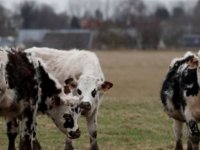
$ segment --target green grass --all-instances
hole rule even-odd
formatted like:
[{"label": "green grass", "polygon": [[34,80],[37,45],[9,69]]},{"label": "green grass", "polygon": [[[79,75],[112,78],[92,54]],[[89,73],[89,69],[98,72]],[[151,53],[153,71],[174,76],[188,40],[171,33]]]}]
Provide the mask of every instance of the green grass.
[{"label": "green grass", "polygon": [[[147,52],[131,51],[133,52],[127,51],[118,52],[116,51],[108,52],[97,52],[101,62],[106,78],[114,83],[114,87],[106,94],[99,111],[98,120],[98,142],[101,150],[169,150],[173,149],[175,140],[172,128],[172,120],[163,111],[159,99],[159,92],[161,84],[171,59],[178,56],[182,56],[185,52],[181,51],[165,51],[161,52],[151,51]],[[60,150],[64,149],[65,137],[46,116],[39,116],[38,119],[39,125],[38,136],[44,150]],[[81,137],[74,141],[74,148],[80,150],[85,150],[89,149],[89,138],[87,132],[84,118],[80,118]],[[2,118],[0,121],[0,150],[6,150],[7,144],[5,122]],[[186,129],[185,131],[184,143],[186,139]]]}]

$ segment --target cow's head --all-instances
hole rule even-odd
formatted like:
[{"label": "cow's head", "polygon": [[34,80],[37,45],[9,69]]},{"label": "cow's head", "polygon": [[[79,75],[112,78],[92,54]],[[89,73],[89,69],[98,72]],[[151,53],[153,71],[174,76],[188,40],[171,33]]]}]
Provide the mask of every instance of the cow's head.
[{"label": "cow's head", "polygon": [[93,112],[98,106],[99,102],[99,97],[105,92],[110,89],[113,85],[111,82],[105,81],[100,81],[102,80],[95,78],[97,77],[90,76],[86,76],[82,75],[76,83],[72,78],[66,80],[65,83],[67,85],[71,84],[72,88],[76,87],[75,88],[74,92],[73,90],[73,95],[78,96],[79,96],[80,100],[80,105],[82,115],[85,115],[89,113],[89,112]]},{"label": "cow's head", "polygon": [[55,123],[58,128],[65,134],[67,134],[68,137],[72,139],[79,138],[80,136],[80,132],[78,124],[78,119],[81,113],[79,105],[80,101],[78,97],[77,96],[73,96],[70,94],[61,96],[61,94],[52,97],[50,104],[50,108],[48,112],[49,115]]},{"label": "cow's head", "polygon": [[195,60],[196,56],[195,54],[189,51],[185,53],[183,57],[176,58],[172,59],[172,60],[169,67],[171,69],[178,68],[182,65],[188,63],[188,65],[192,65],[194,64],[190,63],[191,61]]},{"label": "cow's head", "polygon": [[78,96],[73,96],[71,92],[71,90],[66,91],[58,81],[57,79],[52,76],[50,72],[48,72],[44,63],[40,59],[36,58],[36,59],[38,63],[35,64],[36,68],[36,70],[38,73],[38,79],[40,87],[41,98],[41,102],[39,104],[39,110],[49,115],[55,123],[58,128],[63,132],[69,136],[67,137],[74,139],[74,138],[78,138],[80,135],[80,133],[78,125],[78,119],[80,115],[79,98]]}]

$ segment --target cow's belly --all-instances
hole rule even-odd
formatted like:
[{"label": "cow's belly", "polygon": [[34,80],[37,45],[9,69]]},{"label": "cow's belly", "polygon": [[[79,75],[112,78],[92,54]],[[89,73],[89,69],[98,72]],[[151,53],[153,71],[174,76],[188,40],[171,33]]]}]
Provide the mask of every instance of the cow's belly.
[{"label": "cow's belly", "polygon": [[197,106],[189,108],[191,109],[192,116],[193,116],[195,120],[200,121],[200,107]]},{"label": "cow's belly", "polygon": [[0,116],[6,117],[15,118],[19,116],[21,114],[22,110],[21,110],[19,105],[14,104],[9,107],[0,107]]},{"label": "cow's belly", "polygon": [[173,104],[172,103],[171,99],[169,99],[168,98],[167,103],[165,107],[165,111],[168,115],[170,117],[180,121],[185,121],[185,118],[182,111],[181,113],[181,110],[179,110],[175,109]]},{"label": "cow's belly", "polygon": [[168,116],[175,119],[176,120],[183,121],[184,123],[185,119],[185,118],[183,114],[178,110],[175,110],[171,112],[167,112]]}]

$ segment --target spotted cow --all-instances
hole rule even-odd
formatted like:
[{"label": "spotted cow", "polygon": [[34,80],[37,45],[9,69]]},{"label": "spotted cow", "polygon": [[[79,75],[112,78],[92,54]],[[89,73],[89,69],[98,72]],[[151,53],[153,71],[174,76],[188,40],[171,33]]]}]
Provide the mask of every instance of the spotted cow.
[{"label": "spotted cow", "polygon": [[173,59],[168,72],[162,86],[160,95],[162,104],[165,111],[173,119],[174,123],[173,126],[176,139],[176,143],[175,150],[183,150],[182,139],[182,132],[183,124],[186,123],[189,131],[188,146],[188,150],[198,150],[199,148],[200,132],[197,124],[200,120],[200,90],[199,92],[200,79],[199,56],[196,55],[190,52],[187,52],[184,57]]},{"label": "spotted cow", "polygon": [[[59,81],[63,85],[69,85],[69,81],[73,80],[74,84],[71,84],[71,87],[75,87],[75,90],[73,91],[74,95],[79,96],[81,100],[80,106],[82,115],[86,117],[87,126],[90,137],[90,150],[98,150],[99,148],[97,141],[97,114],[99,106],[105,92],[109,90],[113,85],[111,82],[105,81],[104,75],[101,68],[99,61],[96,55],[92,52],[84,50],[75,50],[77,49],[66,51],[47,48],[41,48],[33,47],[24,51],[28,52],[32,52],[37,56],[42,59],[47,66],[48,71],[52,73]],[[67,139],[66,144],[66,150],[70,150],[73,149],[72,142],[70,139]]]},{"label": "spotted cow", "polygon": [[15,139],[17,135],[18,124],[20,124],[20,145],[19,143],[20,150],[36,150],[41,149],[41,147],[37,140],[36,135],[36,115],[38,110],[47,114],[53,119],[57,126],[71,138],[76,138],[80,136],[80,132],[78,128],[77,121],[79,115],[80,109],[78,106],[79,102],[79,98],[65,94],[64,90],[57,80],[49,73],[46,70],[42,60],[38,59],[31,54],[26,53],[22,52],[12,51],[0,50],[0,116],[6,117],[7,123],[7,134],[9,142],[8,150],[15,150]]}]

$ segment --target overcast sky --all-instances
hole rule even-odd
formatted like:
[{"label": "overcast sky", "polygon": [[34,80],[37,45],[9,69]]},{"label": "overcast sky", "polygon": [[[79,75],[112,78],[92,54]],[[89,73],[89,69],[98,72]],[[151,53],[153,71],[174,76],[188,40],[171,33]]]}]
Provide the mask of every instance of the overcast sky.
[{"label": "overcast sky", "polygon": [[[41,3],[45,3],[50,5],[54,7],[57,12],[66,11],[69,9],[70,9],[69,3],[73,2],[74,1],[79,2],[84,4],[82,5],[88,5],[83,3],[85,2],[83,1],[90,1],[88,0],[33,0]],[[150,7],[152,7],[156,4],[154,3],[159,3],[165,5],[170,9],[172,6],[177,5],[177,3],[183,2],[187,2],[187,5],[185,6],[191,6],[195,4],[198,0],[142,0]],[[111,6],[115,6],[119,1],[124,1],[122,0],[90,0],[92,4],[94,10],[96,6],[97,7],[102,5],[99,5],[103,3],[109,1]],[[0,0],[1,4],[2,4],[8,8],[10,8],[10,9],[18,3],[19,3],[23,1],[30,1],[28,0]],[[102,7],[101,9],[103,9]]]}]

